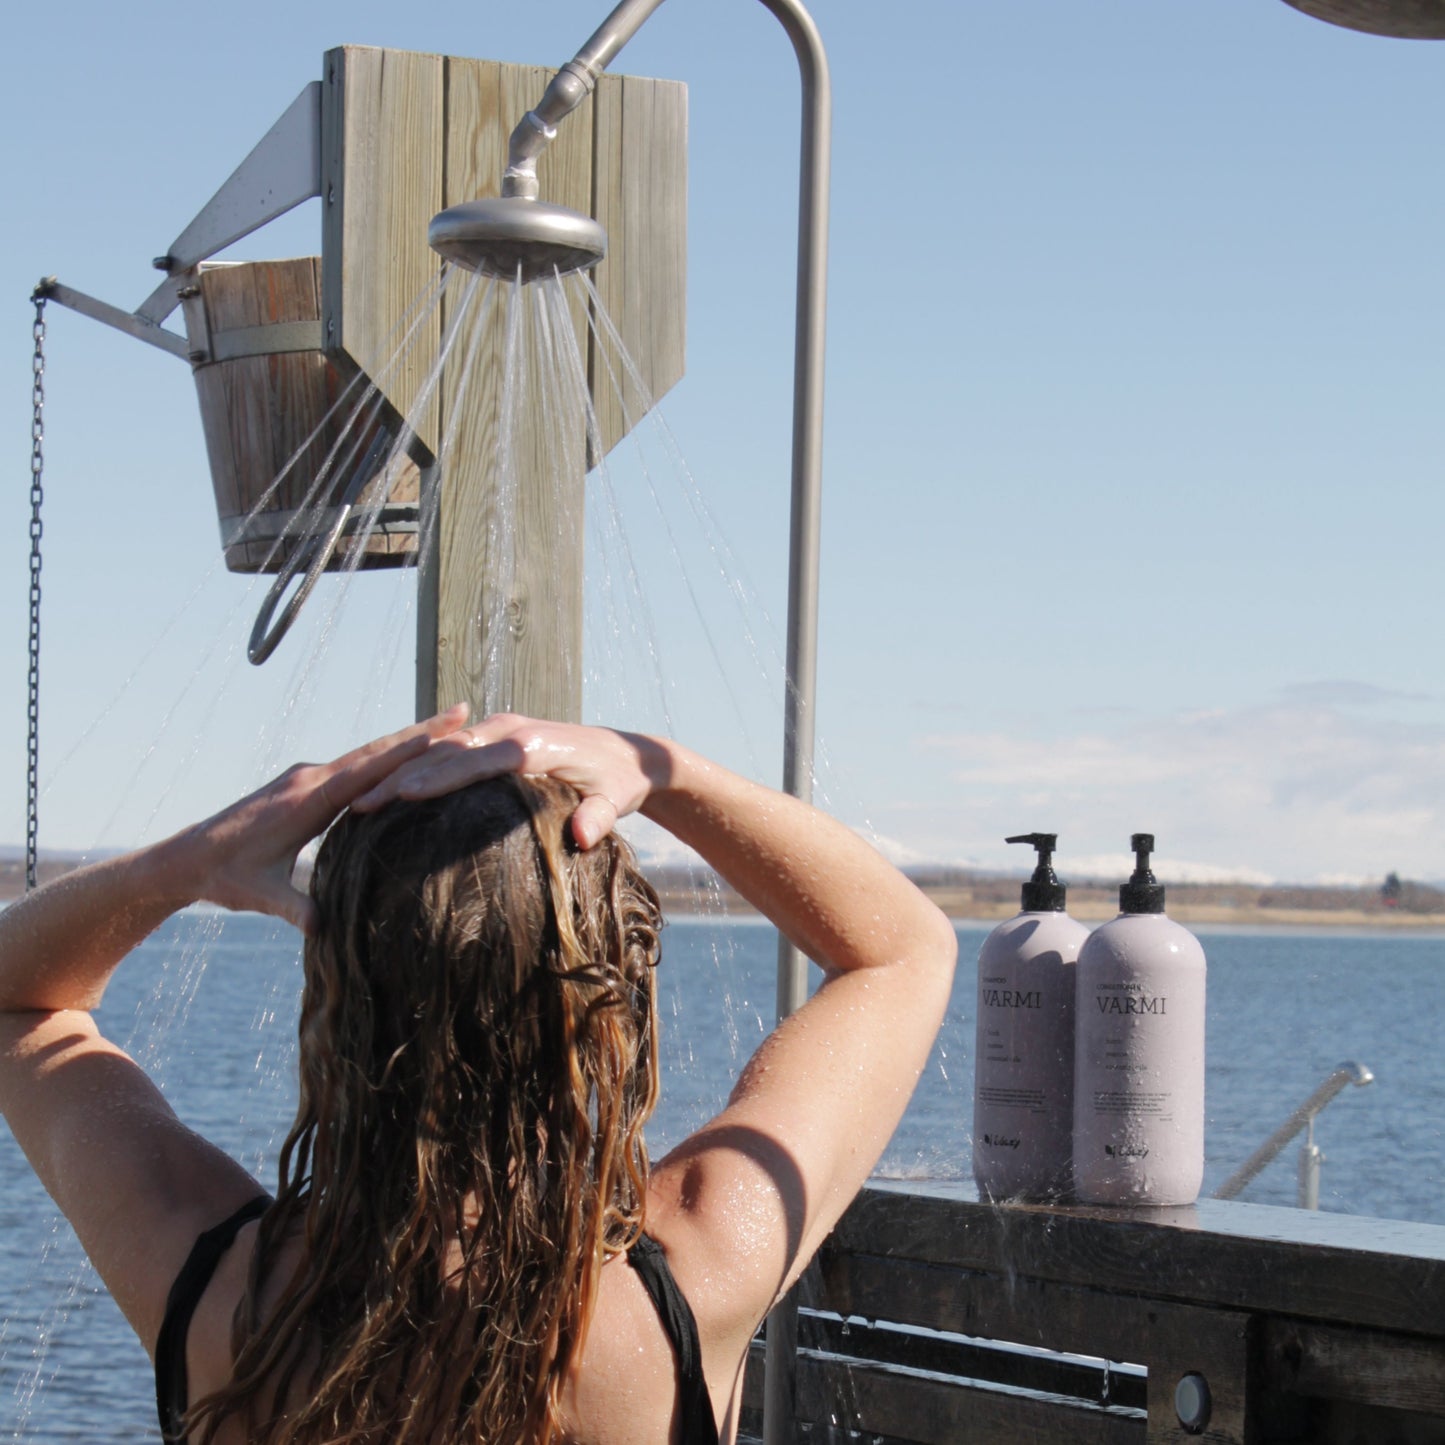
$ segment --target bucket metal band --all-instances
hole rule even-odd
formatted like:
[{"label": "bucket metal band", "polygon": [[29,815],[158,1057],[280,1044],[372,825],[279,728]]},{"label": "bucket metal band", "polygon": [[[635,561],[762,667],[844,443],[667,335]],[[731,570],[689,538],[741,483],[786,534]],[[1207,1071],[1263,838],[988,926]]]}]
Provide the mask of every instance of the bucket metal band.
[{"label": "bucket metal band", "polygon": [[[259,512],[249,517],[237,516],[220,519],[221,545],[226,549],[251,543],[270,543],[284,537],[300,540],[307,536],[325,534],[334,522],[340,508],[330,507]],[[394,536],[418,533],[418,505],[414,502],[392,502],[382,506],[370,528],[372,536]],[[358,508],[343,529],[342,536],[366,530],[370,519],[368,510]]]},{"label": "bucket metal band", "polygon": [[241,328],[212,334],[208,350],[192,364],[199,366],[219,363],[248,357],[322,350],[322,326],[320,320],[304,320]]}]

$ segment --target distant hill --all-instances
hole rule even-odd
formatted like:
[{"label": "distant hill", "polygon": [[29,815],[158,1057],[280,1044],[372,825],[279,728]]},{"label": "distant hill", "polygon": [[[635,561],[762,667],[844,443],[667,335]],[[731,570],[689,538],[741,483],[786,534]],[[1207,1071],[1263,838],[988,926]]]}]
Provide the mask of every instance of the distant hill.
[{"label": "distant hill", "polygon": [[[1181,922],[1376,927],[1445,927],[1445,889],[1432,884],[1402,880],[1394,902],[1386,902],[1378,886],[1262,885],[1247,883],[1171,883],[1167,885],[1168,914]],[[1019,908],[1020,877],[946,866],[920,865],[903,871],[951,918],[988,921],[1011,917]],[[710,874],[673,866],[648,868],[666,909],[676,912],[748,913],[751,909],[733,890]],[[1069,880],[1068,905],[1071,915],[1089,922],[1112,918],[1117,912],[1119,880]]]},{"label": "distant hill", "polygon": [[[1386,900],[1380,887],[1233,883],[1168,883],[1168,912],[1180,922],[1311,926],[1445,928],[1445,889],[1436,884],[1401,879],[1393,899]],[[987,921],[1009,917],[1018,910],[1020,876],[935,865],[917,865],[903,870],[951,918]],[[665,862],[646,869],[668,912],[746,915],[753,911],[730,887],[708,871]],[[1118,880],[1068,880],[1068,912],[1085,922],[1107,919],[1116,914]],[[24,850],[0,846],[0,901],[9,901],[24,892]],[[42,851],[38,868],[43,883],[74,869],[85,854]]]},{"label": "distant hill", "polygon": [[[68,850],[42,850],[38,858],[37,871],[39,881],[44,884],[72,870],[84,861],[114,855],[121,850],[98,850],[90,854]],[[25,892],[25,851],[23,847],[12,845],[0,845],[0,902],[8,902]]]}]

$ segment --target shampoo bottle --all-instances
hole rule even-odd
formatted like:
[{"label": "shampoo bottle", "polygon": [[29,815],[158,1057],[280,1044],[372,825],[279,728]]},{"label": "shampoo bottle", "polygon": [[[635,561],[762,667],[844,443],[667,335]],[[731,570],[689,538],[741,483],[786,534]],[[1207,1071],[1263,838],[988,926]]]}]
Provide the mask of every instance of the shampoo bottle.
[{"label": "shampoo bottle", "polygon": [[1073,1155],[1076,1196],[1082,1203],[1172,1205],[1193,1203],[1199,1192],[1203,1172],[1205,957],[1197,938],[1164,915],[1165,893],[1149,866],[1155,838],[1148,833],[1131,837],[1137,865],[1129,882],[1120,887],[1120,915],[1093,932],[1080,953],[1077,966],[1077,1025]]},{"label": "shampoo bottle", "polygon": [[992,931],[981,948],[978,967],[973,1156],[975,1178],[983,1197],[1038,1199],[1064,1196],[1069,1190],[1075,1019],[1075,963],[1089,930],[1065,914],[1066,891],[1050,865],[1057,835],[1035,833],[1007,838],[1007,842],[1032,844],[1039,856],[1032,879],[1022,886],[1021,912]]}]

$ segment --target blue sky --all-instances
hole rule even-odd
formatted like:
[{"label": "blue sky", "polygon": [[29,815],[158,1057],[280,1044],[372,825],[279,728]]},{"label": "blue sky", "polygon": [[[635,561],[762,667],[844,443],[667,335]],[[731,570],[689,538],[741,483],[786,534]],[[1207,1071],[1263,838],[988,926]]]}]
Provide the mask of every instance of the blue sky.
[{"label": "blue sky", "polygon": [[[1165,861],[1190,872],[1278,878],[1445,877],[1445,711],[1439,677],[1442,414],[1442,48],[1335,30],[1272,0],[859,4],[816,0],[836,86],[819,720],[826,802],[906,856],[1008,863],[1005,833],[1058,830],[1064,871],[1121,867],[1129,832],[1152,827]],[[258,599],[215,567],[218,549],[193,386],[183,364],[57,308],[50,309],[42,841],[56,847],[115,846],[184,822],[299,754],[322,755],[409,715],[406,583],[366,577],[352,591],[324,649],[301,638],[258,672],[237,661]],[[319,67],[328,45],[362,43],[555,64],[571,55],[606,9],[577,3],[433,8],[253,3],[246,12],[53,1],[7,19],[2,87],[8,222],[0,239],[10,343],[0,350],[0,435],[10,478],[0,569],[11,580],[0,658],[13,701],[0,715],[0,841],[22,836],[29,289],[43,273],[130,307],[155,283],[149,265]],[[796,68],[783,32],[760,5],[669,0],[613,67],[690,84],[689,374],[663,406],[673,436],[757,601],[746,628],[782,631],[784,601],[797,111]],[[658,725],[772,781],[779,771],[777,668],[766,644],[757,660],[700,535],[690,567],[730,679],[719,692],[710,649],[662,574],[652,608],[670,691],[667,710],[627,693],[594,658],[589,709]],[[236,248],[248,258],[316,250],[318,219],[310,207]],[[684,487],[656,437],[650,462],[617,456],[614,486],[628,497],[644,464],[662,491]],[[628,532],[665,575],[665,550],[643,508]]]}]

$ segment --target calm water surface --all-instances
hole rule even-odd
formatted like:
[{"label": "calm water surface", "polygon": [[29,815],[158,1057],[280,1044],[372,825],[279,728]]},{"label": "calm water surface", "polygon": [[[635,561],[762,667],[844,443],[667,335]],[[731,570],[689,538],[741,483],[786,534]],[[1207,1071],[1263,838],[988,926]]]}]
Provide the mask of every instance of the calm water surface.
[{"label": "calm water surface", "polygon": [[[1339,1062],[1356,1059],[1375,1071],[1375,1084],[1343,1092],[1319,1120],[1316,1137],[1326,1153],[1321,1198],[1324,1209],[1445,1224],[1441,1133],[1445,1126],[1445,938],[1201,930],[1209,964],[1206,1192],[1212,1191]],[[296,935],[262,918],[178,918],[142,947],[116,978],[101,1012],[104,1026],[151,1067],[184,1120],[225,1147],[272,1186],[274,1156],[292,1110],[293,1033],[300,970]],[[156,1439],[151,1375],[143,1352],[90,1273],[7,1132],[0,1130],[0,1441],[98,1441]],[[663,1014],[664,1099],[649,1138],[655,1157],[715,1112],[773,1012],[776,935],[759,924],[684,920],[665,935]],[[880,1171],[900,1178],[967,1178],[970,1174],[974,961],[988,926],[959,925],[961,970],[936,1053]],[[1293,1145],[1242,1196],[1255,1203],[1293,1205],[1296,1151]]]}]

